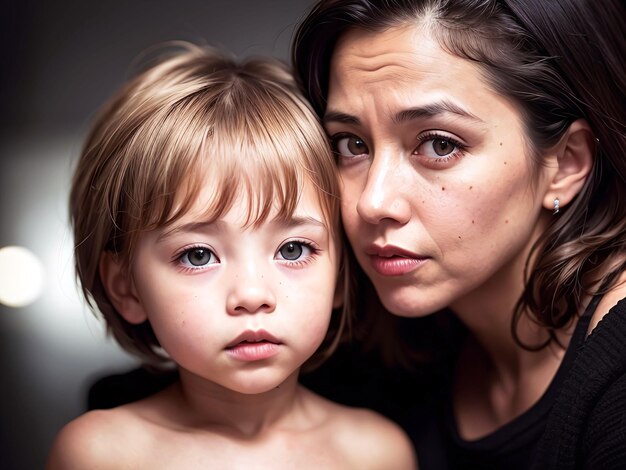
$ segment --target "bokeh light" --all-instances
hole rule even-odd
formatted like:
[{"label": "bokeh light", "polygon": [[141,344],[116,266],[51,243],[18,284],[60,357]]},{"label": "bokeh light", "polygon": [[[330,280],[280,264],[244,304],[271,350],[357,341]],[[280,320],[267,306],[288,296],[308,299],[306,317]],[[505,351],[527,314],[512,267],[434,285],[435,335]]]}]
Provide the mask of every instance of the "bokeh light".
[{"label": "bokeh light", "polygon": [[43,290],[44,282],[44,270],[41,261],[29,250],[23,247],[17,246],[8,246],[0,249],[0,303],[10,307],[23,307],[29,305],[39,298]]}]

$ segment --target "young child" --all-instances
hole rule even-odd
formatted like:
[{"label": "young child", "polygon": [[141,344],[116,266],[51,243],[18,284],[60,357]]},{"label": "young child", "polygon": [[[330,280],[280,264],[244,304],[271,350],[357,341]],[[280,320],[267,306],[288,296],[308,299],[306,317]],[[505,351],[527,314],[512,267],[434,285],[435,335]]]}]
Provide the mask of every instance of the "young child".
[{"label": "young child", "polygon": [[70,206],[75,235],[77,272],[88,300],[100,310],[116,340],[126,349],[152,362],[171,360],[178,366],[179,381],[151,397],[109,410],[91,411],[65,426],[56,439],[47,462],[50,469],[121,468],[309,468],[408,469],[416,467],[411,444],[397,426],[371,411],[352,409],[328,401],[298,385],[298,372],[307,359],[318,360],[335,347],[346,321],[346,308],[332,312],[347,301],[346,281],[337,283],[340,271],[346,276],[340,239],[338,188],[334,160],[323,131],[283,65],[269,60],[252,60],[239,65],[213,50],[187,45],[185,51],[160,62],[131,81],[104,109],[86,143],[74,177]]}]

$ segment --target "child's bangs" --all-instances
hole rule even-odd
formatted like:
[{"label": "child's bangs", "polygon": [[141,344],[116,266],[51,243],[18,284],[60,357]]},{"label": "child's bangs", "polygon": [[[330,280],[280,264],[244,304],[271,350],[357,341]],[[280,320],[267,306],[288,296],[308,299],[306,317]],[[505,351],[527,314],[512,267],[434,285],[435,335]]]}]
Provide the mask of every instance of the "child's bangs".
[{"label": "child's bangs", "polygon": [[212,221],[226,214],[238,198],[245,197],[248,207],[245,225],[263,224],[270,216],[285,219],[291,218],[297,206],[304,184],[310,182],[318,195],[324,221],[331,231],[338,220],[338,188],[333,157],[321,126],[306,105],[293,99],[293,92],[271,82],[266,83],[255,76],[242,74],[213,86],[211,92],[199,91],[188,95],[174,106],[157,113],[138,131],[130,148],[134,149],[132,183],[125,186],[133,189],[128,198],[132,233],[168,226],[195,208],[201,194],[206,207],[201,210],[204,221]]},{"label": "child's bangs", "polygon": [[132,180],[125,186],[131,189],[127,197],[128,220],[133,221],[128,228],[130,233],[137,234],[142,231],[151,230],[171,224],[190,210],[202,182],[203,161],[201,157],[210,133],[211,123],[205,111],[195,109],[187,103],[177,108],[165,110],[162,115],[155,115],[151,121],[144,124],[138,131],[129,147],[129,152],[134,154],[128,159],[131,167],[126,175]]},{"label": "child's bangs", "polygon": [[205,121],[213,123],[202,141],[202,147],[185,170],[186,178],[175,207],[170,206],[167,219],[157,223],[171,224],[192,207],[202,192],[206,206],[202,214],[204,220],[214,220],[224,215],[238,198],[244,197],[248,208],[244,223],[248,226],[256,226],[266,221],[270,216],[286,220],[293,216],[305,183],[312,183],[320,197],[320,206],[327,226],[332,229],[337,213],[337,191],[333,160],[323,132],[315,120],[304,112],[292,101],[273,90],[261,90],[259,84],[237,81],[230,90],[209,106],[210,115]]}]

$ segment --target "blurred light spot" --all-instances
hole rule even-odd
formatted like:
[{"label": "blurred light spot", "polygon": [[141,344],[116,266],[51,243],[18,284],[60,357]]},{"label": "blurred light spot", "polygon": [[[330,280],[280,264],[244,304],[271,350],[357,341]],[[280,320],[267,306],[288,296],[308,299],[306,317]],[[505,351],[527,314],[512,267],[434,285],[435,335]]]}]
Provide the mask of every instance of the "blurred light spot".
[{"label": "blurred light spot", "polygon": [[36,300],[42,293],[44,281],[44,270],[42,264],[39,260],[32,252],[25,248],[17,246],[8,246],[0,249],[0,303],[12,307],[22,307],[30,304]]}]

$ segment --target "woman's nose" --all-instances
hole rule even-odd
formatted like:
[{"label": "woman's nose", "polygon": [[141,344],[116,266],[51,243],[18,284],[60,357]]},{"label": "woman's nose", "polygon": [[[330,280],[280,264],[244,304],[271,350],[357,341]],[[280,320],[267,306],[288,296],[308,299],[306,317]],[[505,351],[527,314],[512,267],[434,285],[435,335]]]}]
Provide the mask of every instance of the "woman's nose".
[{"label": "woman's nose", "polygon": [[271,313],[275,311],[276,305],[276,299],[272,288],[265,275],[261,273],[258,269],[247,270],[244,275],[239,275],[233,281],[233,285],[227,297],[227,304],[226,306],[228,314],[233,315],[264,313]]},{"label": "woman's nose", "polygon": [[357,212],[364,221],[371,224],[378,224],[387,220],[401,224],[406,224],[411,218],[411,206],[406,196],[409,189],[402,171],[414,171],[410,168],[405,168],[387,159],[373,160],[367,175],[367,179],[357,203]]}]

